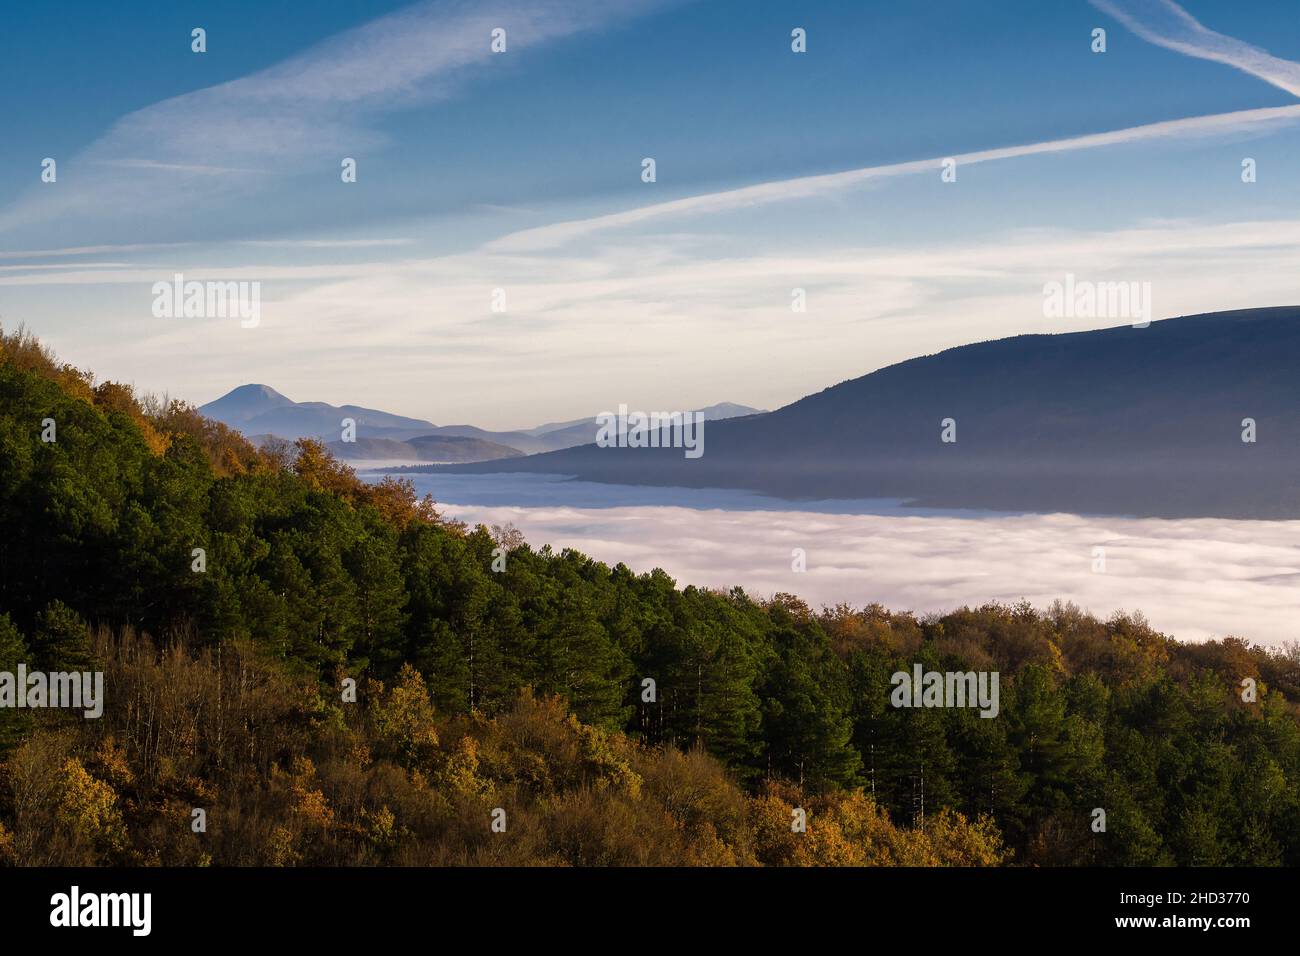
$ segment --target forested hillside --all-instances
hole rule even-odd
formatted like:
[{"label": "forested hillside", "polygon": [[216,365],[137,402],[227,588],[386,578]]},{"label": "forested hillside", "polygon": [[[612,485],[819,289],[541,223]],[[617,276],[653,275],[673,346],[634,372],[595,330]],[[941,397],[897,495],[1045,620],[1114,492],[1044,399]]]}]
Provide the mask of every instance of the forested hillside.
[{"label": "forested hillside", "polygon": [[[1100,621],[1068,605],[969,608],[922,619],[878,607],[811,609],[797,598],[680,588],[668,577],[525,544],[512,529],[467,528],[445,520],[402,481],[367,485],[311,440],[259,450],[181,402],[160,403],[61,364],[28,335],[0,338],[0,666],[104,669],[107,701],[99,721],[66,712],[0,710],[0,857],[15,863],[186,863],[1125,864],[1299,864],[1300,853],[1300,647],[1269,651],[1232,639],[1193,646],[1155,632],[1137,613]],[[1002,700],[995,720],[966,709],[895,709],[889,705],[890,675],[918,663],[935,670],[998,670]],[[808,811],[807,834],[790,832],[794,807]],[[206,809],[207,832],[192,832],[193,809]],[[1241,681],[1257,680],[1258,700],[1242,700]],[[1106,833],[1091,829],[1094,808],[1106,809]],[[494,809],[506,811],[506,832],[489,829]]]}]

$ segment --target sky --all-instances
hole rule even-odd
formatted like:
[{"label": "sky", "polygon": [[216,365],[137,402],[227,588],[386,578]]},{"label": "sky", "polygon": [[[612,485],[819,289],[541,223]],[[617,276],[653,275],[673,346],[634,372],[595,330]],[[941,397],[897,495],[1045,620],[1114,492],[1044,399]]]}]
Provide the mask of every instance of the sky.
[{"label": "sky", "polygon": [[[6,55],[0,59],[0,323],[27,326],[74,364],[141,389],[204,403],[247,381],[268,384],[296,400],[365,405],[440,423],[516,429],[613,408],[690,409],[728,400],[770,409],[900,360],[991,337],[1116,326],[1115,318],[1046,316],[1043,284],[1065,278],[1150,283],[1154,317],[1293,303],[1300,245],[1300,13],[1270,0],[1094,0],[905,3],[646,0],[155,3],[143,0],[128,9],[84,1],[6,8]],[[157,317],[153,285],[178,273],[191,280],[260,282],[260,321],[249,329],[232,316]],[[207,52],[191,51],[193,28],[206,30]],[[941,160],[956,159],[956,181],[943,182]],[[356,182],[341,181],[343,159],[356,160]],[[43,159],[56,160],[57,181],[42,182]],[[505,29],[506,51],[491,52],[493,29]],[[793,29],[806,31],[806,53],[791,50]],[[644,158],[655,159],[655,182],[642,181]],[[1093,52],[1095,29],[1106,30],[1106,52]],[[1255,160],[1256,181],[1242,182],[1245,158]],[[803,289],[806,311],[792,310],[793,290]]]}]

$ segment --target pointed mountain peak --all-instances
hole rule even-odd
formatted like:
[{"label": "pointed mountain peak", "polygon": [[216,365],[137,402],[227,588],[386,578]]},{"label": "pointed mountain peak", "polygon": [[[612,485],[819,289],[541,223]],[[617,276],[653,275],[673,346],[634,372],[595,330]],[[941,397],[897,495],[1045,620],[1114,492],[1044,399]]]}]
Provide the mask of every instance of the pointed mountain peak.
[{"label": "pointed mountain peak", "polygon": [[294,405],[293,401],[269,386],[255,383],[238,386],[219,398],[202,406],[199,411],[208,416],[229,423],[243,421],[274,409]]}]

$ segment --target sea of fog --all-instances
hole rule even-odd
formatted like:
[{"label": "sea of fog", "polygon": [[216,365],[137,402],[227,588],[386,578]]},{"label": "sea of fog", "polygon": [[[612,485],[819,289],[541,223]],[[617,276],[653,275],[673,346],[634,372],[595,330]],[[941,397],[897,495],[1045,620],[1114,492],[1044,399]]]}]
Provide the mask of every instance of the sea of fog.
[{"label": "sea of fog", "polygon": [[[612,565],[621,561],[638,572],[661,567],[680,583],[724,588],[739,584],[758,597],[787,590],[814,605],[878,602],[893,610],[942,611],[969,604],[1026,599],[1041,608],[1061,597],[1103,617],[1118,609],[1140,611],[1161,631],[1188,641],[1234,634],[1264,644],[1300,638],[1300,521],[1178,520],[913,509],[893,500],[793,502],[744,492],[595,484],[543,474],[453,475],[408,473],[420,494],[431,493],[443,514],[472,524],[515,525],[533,546],[572,547]],[[806,553],[806,571],[793,571],[793,550]],[[1104,549],[1104,571],[1094,569],[1098,548]]]}]

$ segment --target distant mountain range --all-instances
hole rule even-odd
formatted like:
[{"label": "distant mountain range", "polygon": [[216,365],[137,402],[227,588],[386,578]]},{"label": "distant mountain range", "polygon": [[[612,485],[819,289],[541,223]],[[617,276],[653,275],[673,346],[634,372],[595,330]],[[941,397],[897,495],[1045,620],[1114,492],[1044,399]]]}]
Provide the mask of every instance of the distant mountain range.
[{"label": "distant mountain range", "polygon": [[452,463],[486,461],[522,456],[523,451],[494,442],[470,437],[436,434],[428,434],[401,441],[390,438],[376,438],[358,437],[355,442],[331,441],[326,443],[335,456],[341,459],[401,462],[435,462]]},{"label": "distant mountain range", "polygon": [[[706,429],[703,457],[687,460],[681,449],[576,447],[523,458],[447,468],[463,472],[512,471],[564,474],[599,482],[747,489],[793,499],[901,498],[923,506],[1159,516],[1300,517],[1300,306],[1200,315],[1091,332],[1022,336],[964,346],[903,362],[836,385],[767,414],[712,423]],[[1243,442],[1244,419],[1253,419],[1256,442]],[[952,419],[954,442],[943,442],[944,420]]]},{"label": "distant mountain range", "polygon": [[[322,439],[341,458],[422,462],[459,462],[488,461],[552,451],[594,442],[599,428],[594,417],[544,424],[527,430],[498,432],[467,425],[438,426],[431,422],[353,405],[335,406],[320,402],[295,402],[267,385],[247,383],[200,407],[203,414],[238,430],[257,443],[273,436],[290,440],[306,437]],[[727,402],[698,410],[707,421],[762,414],[762,410]],[[356,442],[340,441],[342,419],[351,417],[356,423]]]}]

